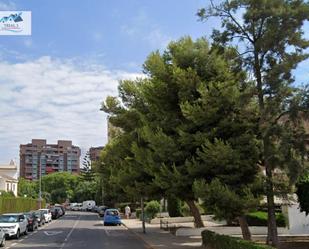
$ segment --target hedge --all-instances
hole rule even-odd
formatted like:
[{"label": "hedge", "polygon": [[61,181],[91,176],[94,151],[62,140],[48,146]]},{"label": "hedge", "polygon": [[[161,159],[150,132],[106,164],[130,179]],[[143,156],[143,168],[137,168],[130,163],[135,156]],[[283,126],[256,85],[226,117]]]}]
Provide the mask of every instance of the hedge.
[{"label": "hedge", "polygon": [[[38,200],[36,199],[27,198],[19,197],[0,197],[0,214],[6,213],[25,212],[38,209]],[[41,207],[45,207],[47,205],[43,199]]]},{"label": "hedge", "polygon": [[[258,212],[253,212],[246,215],[247,221],[249,226],[267,226],[267,221],[268,219],[267,212],[261,211],[256,211]],[[286,220],[283,214],[281,213],[276,213],[276,222],[278,227],[286,227]]]},{"label": "hedge", "polygon": [[275,249],[272,247],[264,245],[260,245],[250,241],[246,241],[241,239],[228,236],[224,235],[220,235],[208,230],[204,230],[203,232],[202,230],[202,237],[203,247],[207,249]]}]

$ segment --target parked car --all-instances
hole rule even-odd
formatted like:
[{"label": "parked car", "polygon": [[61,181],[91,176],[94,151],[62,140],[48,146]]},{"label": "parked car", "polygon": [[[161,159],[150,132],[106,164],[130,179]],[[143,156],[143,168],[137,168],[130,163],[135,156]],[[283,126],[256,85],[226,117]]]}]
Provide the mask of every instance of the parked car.
[{"label": "parked car", "polygon": [[43,212],[45,220],[46,224],[47,223],[52,221],[52,217],[50,209],[38,209]]},{"label": "parked car", "polygon": [[5,245],[6,236],[4,231],[1,227],[0,230],[0,247],[4,247]]},{"label": "parked car", "polygon": [[51,210],[52,219],[57,219],[63,215],[62,209],[60,207],[54,206],[52,208],[51,206],[50,212]]},{"label": "parked car", "polygon": [[4,231],[6,236],[9,237],[13,237],[17,239],[19,239],[20,235],[23,234],[27,234],[28,232],[27,226],[28,222],[27,219],[24,214],[20,213],[10,213],[6,214],[0,215],[0,226]]},{"label": "parked car", "polygon": [[97,213],[98,211],[99,206],[98,208],[98,206],[94,206],[91,211]]},{"label": "parked car", "polygon": [[57,207],[61,208],[62,212],[61,216],[64,215],[65,215],[65,210],[64,206],[63,206],[59,204],[55,204],[55,207]]},{"label": "parked car", "polygon": [[106,206],[100,206],[99,208],[98,206],[98,211],[97,211],[99,216],[102,217],[104,217],[105,210],[109,208]]},{"label": "parked car", "polygon": [[35,213],[35,215],[38,221],[38,225],[41,226],[43,226],[45,223],[45,217],[43,211],[39,210],[34,211]]},{"label": "parked car", "polygon": [[104,215],[104,226],[109,225],[120,225],[122,224],[119,211],[116,209],[106,209]]},{"label": "parked car", "polygon": [[74,206],[78,205],[76,204],[78,203],[71,203],[69,204],[67,209],[69,210],[73,210]]},{"label": "parked car", "polygon": [[27,218],[28,222],[27,227],[28,225],[28,231],[35,231],[33,230],[38,229],[39,224],[35,212],[31,211],[33,212],[30,212],[24,213],[25,217]]},{"label": "parked car", "polygon": [[82,208],[82,203],[76,203],[72,208],[73,211],[80,211]]}]

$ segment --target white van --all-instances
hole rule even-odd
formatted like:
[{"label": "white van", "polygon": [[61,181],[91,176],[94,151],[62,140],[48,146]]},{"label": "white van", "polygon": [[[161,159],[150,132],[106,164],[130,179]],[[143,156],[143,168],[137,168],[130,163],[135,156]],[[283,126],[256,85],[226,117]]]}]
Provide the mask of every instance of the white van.
[{"label": "white van", "polygon": [[85,211],[90,211],[94,208],[96,204],[94,200],[86,200],[88,201],[84,201],[82,206],[82,210]]}]

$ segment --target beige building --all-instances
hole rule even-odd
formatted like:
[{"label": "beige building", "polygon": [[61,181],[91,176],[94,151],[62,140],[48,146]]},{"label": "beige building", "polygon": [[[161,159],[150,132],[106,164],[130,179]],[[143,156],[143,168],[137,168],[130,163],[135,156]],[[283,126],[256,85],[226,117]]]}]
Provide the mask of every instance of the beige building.
[{"label": "beige building", "polygon": [[0,190],[8,192],[12,191],[13,192],[15,196],[17,196],[18,180],[19,175],[17,166],[13,160],[11,160],[10,164],[6,165],[0,165]]},{"label": "beige building", "polygon": [[80,171],[80,156],[81,152],[79,147],[72,145],[72,141],[64,140],[58,140],[56,144],[47,144],[46,140],[42,139],[32,139],[31,143],[20,145],[20,176],[30,180],[39,179],[40,175],[44,175],[56,172],[61,172],[65,171],[70,172],[77,175]]}]

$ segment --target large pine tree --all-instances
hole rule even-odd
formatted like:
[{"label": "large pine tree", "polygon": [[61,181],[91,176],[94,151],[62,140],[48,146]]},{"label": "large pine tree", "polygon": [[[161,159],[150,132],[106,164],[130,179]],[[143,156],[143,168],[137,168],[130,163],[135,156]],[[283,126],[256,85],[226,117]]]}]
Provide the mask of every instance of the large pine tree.
[{"label": "large pine tree", "polygon": [[274,180],[274,170],[279,167],[282,173],[290,176],[289,180],[295,180],[303,168],[304,156],[304,145],[300,143],[304,134],[301,120],[309,109],[303,109],[295,99],[297,89],[292,85],[294,80],[292,72],[300,62],[308,57],[304,50],[309,47],[309,42],[304,37],[304,33],[302,29],[304,22],[309,19],[309,6],[307,1],[299,0],[292,1],[288,0],[224,0],[218,6],[211,1],[211,6],[206,9],[201,9],[198,13],[202,20],[212,17],[219,17],[222,21],[222,29],[213,31],[214,45],[223,50],[225,46],[238,44],[238,54],[236,58],[241,60],[244,68],[250,72],[255,84],[255,90],[254,95],[258,102],[258,112],[259,118],[257,134],[262,143],[262,152],[260,156],[260,164],[265,168],[266,176],[266,192],[268,208],[268,235],[267,242],[278,247],[278,237],[275,217],[274,198],[276,188]]}]

